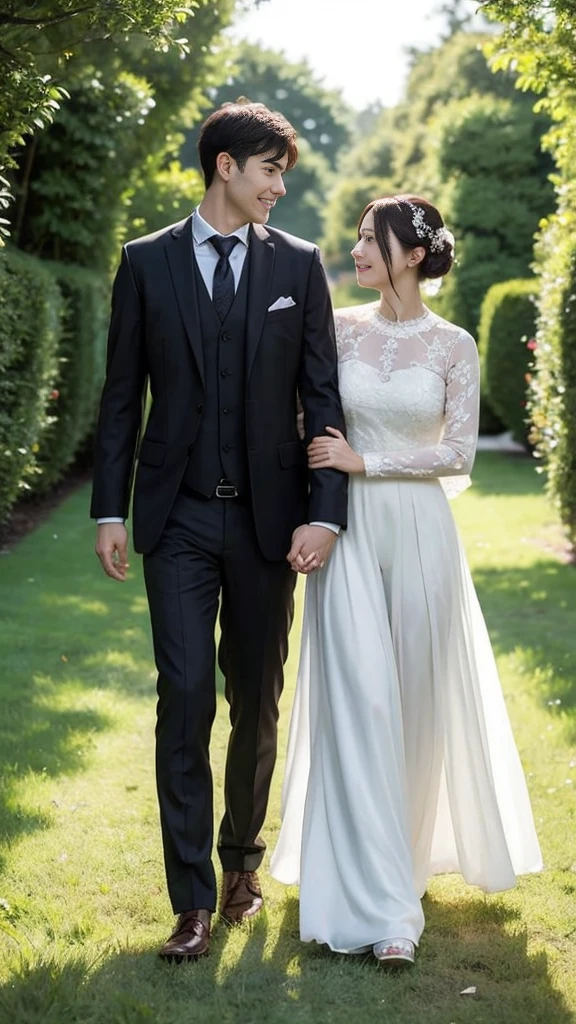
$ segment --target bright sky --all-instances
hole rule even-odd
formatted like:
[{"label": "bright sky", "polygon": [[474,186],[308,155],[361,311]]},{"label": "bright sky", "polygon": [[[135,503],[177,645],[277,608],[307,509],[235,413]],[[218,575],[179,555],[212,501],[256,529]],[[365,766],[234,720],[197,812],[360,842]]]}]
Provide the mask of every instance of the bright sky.
[{"label": "bright sky", "polygon": [[267,0],[262,6],[239,17],[233,31],[234,38],[258,42],[268,48],[284,51],[289,58],[295,60],[306,57],[326,86],[340,88],[351,105],[361,110],[377,99],[385,105],[394,105],[400,96],[406,71],[405,47],[435,43],[443,26],[442,20],[437,14],[439,0],[356,0],[280,0]]}]

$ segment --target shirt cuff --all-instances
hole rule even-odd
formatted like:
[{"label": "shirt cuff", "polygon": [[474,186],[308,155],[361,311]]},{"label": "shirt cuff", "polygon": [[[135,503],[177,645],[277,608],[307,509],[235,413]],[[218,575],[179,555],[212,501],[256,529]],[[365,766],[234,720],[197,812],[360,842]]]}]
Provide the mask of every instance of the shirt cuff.
[{"label": "shirt cuff", "polygon": [[109,523],[117,523],[124,524],[125,520],[120,517],[105,517],[96,519],[97,525]]},{"label": "shirt cuff", "polygon": [[328,522],[320,521],[310,522],[310,526],[318,526],[326,528],[332,531],[337,535],[340,533],[341,527],[340,525]]}]

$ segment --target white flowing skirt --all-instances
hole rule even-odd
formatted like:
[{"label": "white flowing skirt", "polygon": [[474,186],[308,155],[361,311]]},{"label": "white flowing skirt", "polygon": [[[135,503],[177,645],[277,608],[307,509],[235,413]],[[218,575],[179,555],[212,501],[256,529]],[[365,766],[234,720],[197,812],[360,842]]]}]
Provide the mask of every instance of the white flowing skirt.
[{"label": "white flowing skirt", "polygon": [[300,884],[300,930],[303,941],[316,940],[340,952],[359,952],[386,938],[401,937],[418,943],[424,923],[420,900],[430,875],[459,871],[467,881],[490,893],[513,887],[517,874],[540,871],[542,862],[525,780],[511,730],[488,634],[447,498],[438,480],[403,481],[351,478],[348,529],[340,537],[325,568],[308,578],[300,666],[291,723],[282,801],[282,827],[271,865],[273,877],[287,884]]}]

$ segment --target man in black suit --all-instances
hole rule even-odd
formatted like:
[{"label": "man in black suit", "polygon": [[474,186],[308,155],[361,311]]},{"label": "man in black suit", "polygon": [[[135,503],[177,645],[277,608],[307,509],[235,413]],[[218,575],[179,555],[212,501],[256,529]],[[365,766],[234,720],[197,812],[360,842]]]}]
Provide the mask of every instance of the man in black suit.
[{"label": "man in black suit", "polygon": [[302,404],[307,443],[330,426],[345,429],[338,392],[334,329],[328,289],[316,246],[265,226],[274,203],[285,194],[283,175],[298,159],[294,128],[281,116],[258,104],[230,104],[212,114],[203,126],[199,147],[207,190],[200,207],[185,221],[125,245],[114,286],[106,378],[98,423],[91,515],[98,520],[97,553],[108,576],[124,581],[127,567],[126,519],[146,387],[150,386],[151,409],[138,455],[133,508],[135,550],[142,552],[158,673],[157,780],[168,889],[179,922],[160,954],[166,959],[193,960],[207,951],[217,887],[212,862],[213,820],[209,738],[216,707],[214,631],[220,599],[221,640],[217,657],[225,678],[232,725],[226,765],[225,812],[217,840],[223,875],[221,915],[231,924],[255,915],[263,904],[256,871],[266,848],[258,834],[264,820],[276,752],[278,706],[293,610],[294,569],[308,572],[322,565],[346,520],[347,477],[336,470],[308,471],[305,447],[297,432],[297,398]]}]

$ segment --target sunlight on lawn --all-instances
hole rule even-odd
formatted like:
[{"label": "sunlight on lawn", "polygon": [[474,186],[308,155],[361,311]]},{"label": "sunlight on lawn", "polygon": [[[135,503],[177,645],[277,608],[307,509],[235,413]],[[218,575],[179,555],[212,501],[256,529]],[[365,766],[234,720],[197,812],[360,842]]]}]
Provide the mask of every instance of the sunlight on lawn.
[{"label": "sunlight on lawn", "polygon": [[[153,769],[155,678],[139,561],[134,557],[130,583],[116,587],[99,572],[92,554],[92,526],[86,519],[86,493],[75,495],[4,561],[0,589],[3,714],[0,720],[0,748],[4,768],[0,785],[0,1017],[24,1024],[146,1024],[176,1024],[193,1014],[205,1024],[349,1023],[432,1024],[569,1024],[576,1019],[576,866],[574,856],[576,761],[576,633],[573,620],[576,573],[555,556],[563,542],[529,462],[485,455],[478,460],[474,487],[454,505],[495,647],[510,713],[530,786],[547,871],[525,879],[512,892],[487,897],[452,876],[432,880],[424,902],[427,926],[416,968],[410,975],[386,977],[368,958],[342,958],[299,942],[297,889],[286,889],[262,873],[268,909],[251,927],[231,931],[216,923],[210,958],[190,969],[171,969],[157,961],[156,950],[172,925],[164,882]],[[303,589],[301,585],[281,713],[279,755],[265,837],[272,849],[279,824],[280,787],[296,668]],[[222,782],[228,732],[227,705],[220,693],[212,746],[217,821],[222,811]],[[49,541],[54,531],[66,542],[68,559]],[[474,998],[459,995],[468,986],[477,986]]]}]

